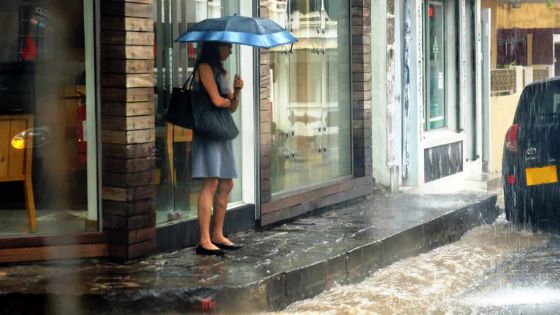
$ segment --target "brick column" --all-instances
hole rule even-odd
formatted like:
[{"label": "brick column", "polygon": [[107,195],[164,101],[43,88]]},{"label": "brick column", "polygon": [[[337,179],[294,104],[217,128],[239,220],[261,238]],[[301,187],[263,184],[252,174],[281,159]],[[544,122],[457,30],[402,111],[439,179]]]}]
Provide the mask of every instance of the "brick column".
[{"label": "brick column", "polygon": [[352,101],[353,119],[352,123],[353,133],[354,165],[354,177],[372,176],[372,127],[371,112],[372,108],[371,89],[371,0],[352,0],[351,15],[352,49],[352,55],[351,59],[352,67]]},{"label": "brick column", "polygon": [[[272,118],[272,104],[270,98],[270,54],[268,49],[261,49],[259,53],[259,112],[260,134],[260,193],[261,203],[271,201],[272,179]],[[260,4],[259,11],[259,17],[268,17],[268,8]]]},{"label": "brick column", "polygon": [[121,260],[129,260],[149,254],[155,250],[155,191],[154,178],[155,158],[154,153],[155,143],[154,90],[153,69],[154,65],[153,46],[154,41],[152,11],[152,0],[101,0],[101,57],[100,68],[101,72],[102,150],[102,179],[103,183],[102,196],[103,227],[108,236],[110,258]]}]

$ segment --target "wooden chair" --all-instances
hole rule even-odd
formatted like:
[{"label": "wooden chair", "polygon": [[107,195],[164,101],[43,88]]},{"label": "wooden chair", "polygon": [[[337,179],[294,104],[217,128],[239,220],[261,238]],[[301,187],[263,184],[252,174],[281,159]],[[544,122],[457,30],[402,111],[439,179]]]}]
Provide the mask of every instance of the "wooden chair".
[{"label": "wooden chair", "polygon": [[185,163],[186,167],[190,167],[190,145],[192,142],[192,130],[173,125],[174,124],[167,123],[166,150],[167,159],[167,163],[170,174],[171,181],[174,186],[176,183],[176,177],[174,165],[174,155],[173,144],[176,142],[187,142],[187,148],[185,156]]},{"label": "wooden chair", "polygon": [[24,140],[26,145],[22,149],[14,148],[11,143],[14,136],[22,131],[33,128],[33,114],[17,114],[15,115],[0,115],[0,182],[22,181],[24,185],[24,191],[29,227],[32,232],[36,232],[36,214],[31,173],[32,167],[32,138],[27,136]]}]

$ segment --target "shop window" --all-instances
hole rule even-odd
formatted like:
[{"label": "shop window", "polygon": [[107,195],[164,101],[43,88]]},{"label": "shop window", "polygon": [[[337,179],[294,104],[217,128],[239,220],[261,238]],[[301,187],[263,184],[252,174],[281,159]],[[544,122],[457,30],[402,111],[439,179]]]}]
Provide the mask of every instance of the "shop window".
[{"label": "shop window", "polygon": [[277,194],[326,182],[330,180],[351,174],[352,143],[351,138],[351,99],[349,2],[322,0],[314,1],[294,0],[286,1],[278,0],[269,2],[269,16],[292,32],[299,39],[292,47],[286,46],[271,49],[271,75],[270,86],[273,116],[272,127],[273,137],[272,150],[272,193]]},{"label": "shop window", "polygon": [[447,111],[445,98],[446,90],[445,84],[446,80],[445,58],[444,25],[445,21],[444,10],[444,4],[440,1],[427,1],[427,5],[425,5],[425,20],[424,49],[425,71],[425,96],[426,104],[424,112],[424,130],[430,130],[442,128],[447,126],[446,111]]},{"label": "shop window", "polygon": [[0,1],[0,98],[0,236],[14,236],[32,234],[65,234],[98,230],[97,184],[95,108],[93,42],[95,33],[93,23],[93,6],[91,2],[54,0],[49,1],[31,0]]},{"label": "shop window", "polygon": [[[158,225],[197,217],[197,205],[200,187],[200,182],[191,178],[190,158],[191,154],[192,131],[171,125],[164,120],[163,116],[167,108],[172,88],[182,86],[184,82],[192,71],[200,48],[198,43],[177,43],[174,39],[187,30],[190,25],[205,19],[235,14],[239,14],[239,1],[209,0],[153,0],[155,41],[154,45],[155,57],[155,96],[156,120],[156,220]],[[233,53],[224,63],[231,83],[235,73],[239,73],[239,47],[234,44]],[[229,202],[241,201],[241,177],[234,180],[234,190],[230,193]],[[238,174],[241,175],[241,137],[237,137],[233,143],[237,166]],[[236,124],[240,126],[240,110],[233,114]]]}]

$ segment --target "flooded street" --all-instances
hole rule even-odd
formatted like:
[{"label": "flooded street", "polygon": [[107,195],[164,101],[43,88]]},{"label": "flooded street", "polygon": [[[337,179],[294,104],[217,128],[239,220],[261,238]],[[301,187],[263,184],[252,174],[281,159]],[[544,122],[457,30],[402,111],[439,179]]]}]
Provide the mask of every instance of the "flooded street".
[{"label": "flooded street", "polygon": [[[519,276],[508,280],[506,275],[515,274],[509,262],[545,246],[554,236],[548,233],[538,232],[534,233],[513,228],[506,221],[502,214],[493,225],[481,226],[470,231],[455,243],[441,247],[421,255],[402,260],[379,270],[362,282],[354,285],[335,287],[311,299],[300,301],[289,306],[279,314],[432,314],[459,313],[477,313],[484,309],[501,311],[504,305],[511,305],[533,296],[542,300],[534,299],[531,302],[560,303],[560,293],[554,289],[555,284],[533,290],[519,291],[504,284],[514,281],[523,281],[522,277],[535,279],[539,271],[520,267]],[[488,287],[492,287],[486,295],[479,295]],[[545,253],[540,257],[545,259],[552,255]],[[551,259],[554,266],[557,260]],[[546,286],[546,280],[540,284]],[[497,292],[503,289],[507,291]]]}]

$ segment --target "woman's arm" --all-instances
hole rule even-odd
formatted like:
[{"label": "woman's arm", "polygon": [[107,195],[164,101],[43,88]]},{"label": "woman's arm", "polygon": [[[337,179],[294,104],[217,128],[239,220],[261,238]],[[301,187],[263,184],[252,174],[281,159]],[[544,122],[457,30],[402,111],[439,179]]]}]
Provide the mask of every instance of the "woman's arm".
[{"label": "woman's arm", "polygon": [[244,83],[240,76],[237,73],[234,78],[234,88],[233,93],[230,89],[229,97],[231,101],[231,105],[229,109],[232,113],[236,111],[239,105],[239,96],[240,92],[243,87]]},{"label": "woman's arm", "polygon": [[210,99],[214,106],[219,107],[226,108],[230,108],[232,104],[231,99],[224,98],[220,95],[215,81],[214,72],[208,63],[203,63],[198,66],[198,71],[199,79],[208,94]]}]

